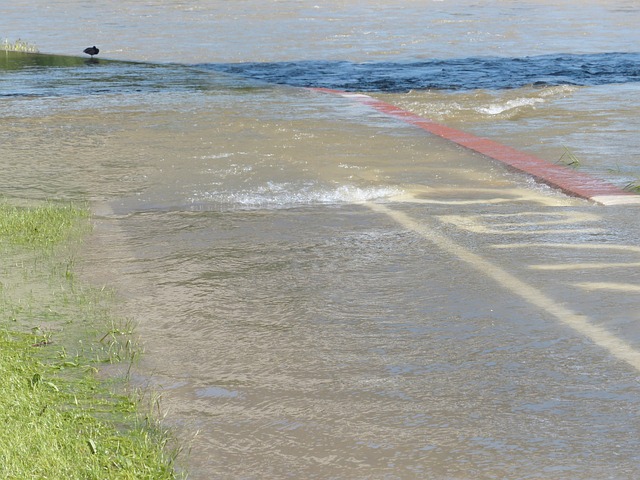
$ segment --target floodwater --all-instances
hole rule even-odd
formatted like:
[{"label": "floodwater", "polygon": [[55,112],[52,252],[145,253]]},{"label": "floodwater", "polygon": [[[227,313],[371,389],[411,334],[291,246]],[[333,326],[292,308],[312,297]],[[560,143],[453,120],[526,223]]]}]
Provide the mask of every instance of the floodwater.
[{"label": "floodwater", "polygon": [[[161,390],[165,420],[191,452],[180,463],[193,479],[313,478],[324,479],[632,479],[640,477],[640,291],[637,207],[604,207],[566,196],[502,166],[350,100],[304,88],[317,86],[361,91],[431,119],[513,146],[554,162],[580,162],[579,169],[622,187],[640,178],[639,6],[633,1],[546,2],[542,1],[213,1],[82,2],[29,0],[2,7],[0,37],[21,38],[54,55],[0,55],[0,193],[7,198],[88,200],[95,213],[95,231],[82,260],[86,279],[118,290],[124,314],[135,320],[146,351],[132,378],[135,384]],[[72,57],[94,43],[102,50],[96,60]]]}]

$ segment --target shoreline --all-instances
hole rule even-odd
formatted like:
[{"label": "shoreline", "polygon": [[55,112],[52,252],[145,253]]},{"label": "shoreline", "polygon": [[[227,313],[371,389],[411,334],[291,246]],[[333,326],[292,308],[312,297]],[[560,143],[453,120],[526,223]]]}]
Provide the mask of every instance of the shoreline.
[{"label": "shoreline", "polygon": [[113,315],[114,299],[107,290],[90,287],[76,278],[75,260],[83,240],[90,232],[90,213],[87,207],[50,202],[27,207],[14,205],[4,198],[0,203],[0,247],[3,251],[0,309],[3,313],[0,331],[0,385],[7,394],[0,398],[0,411],[4,412],[5,427],[0,435],[0,461],[5,478],[139,478],[170,479],[181,478],[173,469],[178,450],[168,446],[171,440],[169,432],[160,428],[158,420],[145,400],[127,388],[127,375],[112,376],[101,374],[104,365],[132,365],[139,353],[130,323]]}]

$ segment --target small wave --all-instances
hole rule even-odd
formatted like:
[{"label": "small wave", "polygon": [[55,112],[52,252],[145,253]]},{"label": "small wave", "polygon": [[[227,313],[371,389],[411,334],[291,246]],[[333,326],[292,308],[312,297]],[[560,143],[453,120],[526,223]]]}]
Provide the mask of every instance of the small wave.
[{"label": "small wave", "polygon": [[550,86],[537,90],[537,94],[541,97],[551,97],[567,95],[576,92],[579,88],[578,86],[570,85],[558,85],[556,86]]},{"label": "small wave", "polygon": [[503,103],[496,103],[481,107],[476,107],[475,110],[479,113],[487,115],[498,115],[511,110],[523,107],[531,107],[538,103],[544,103],[543,98],[520,98],[510,100]]},{"label": "small wave", "polygon": [[639,53],[610,52],[595,54],[551,54],[527,57],[477,57],[415,61],[358,63],[344,61],[294,61],[284,62],[217,64],[200,64],[195,67],[213,70],[269,83],[306,87],[320,87],[351,91],[382,92],[407,92],[411,90],[442,90],[511,89],[531,85],[538,87],[564,85],[589,86],[640,81],[640,71],[637,66],[640,59]]},{"label": "small wave", "polygon": [[399,195],[403,192],[401,188],[387,186],[383,187],[363,187],[352,185],[342,185],[335,188],[328,188],[313,184],[307,184],[302,186],[291,183],[281,183],[270,182],[249,191],[229,192],[206,192],[194,195],[192,202],[196,203],[205,202],[238,208],[290,208],[309,205],[328,205],[360,203]]}]

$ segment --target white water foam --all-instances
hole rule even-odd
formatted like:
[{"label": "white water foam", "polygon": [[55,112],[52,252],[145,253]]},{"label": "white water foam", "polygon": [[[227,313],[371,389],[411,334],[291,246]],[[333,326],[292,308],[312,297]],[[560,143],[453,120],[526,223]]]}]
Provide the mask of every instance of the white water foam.
[{"label": "white water foam", "polygon": [[397,187],[385,186],[375,186],[362,187],[354,185],[341,185],[333,188],[311,182],[302,185],[288,182],[279,183],[275,182],[269,182],[265,184],[247,191],[227,192],[210,192],[196,193],[192,199],[192,203],[215,203],[221,206],[244,209],[263,208],[290,208],[309,205],[331,205],[360,203],[392,197],[402,194],[403,190]]},{"label": "white water foam", "polygon": [[532,107],[539,103],[544,103],[543,98],[517,98],[519,99],[514,99],[501,103],[496,103],[481,107],[476,107],[475,110],[479,113],[487,115],[498,115],[511,110],[523,107]]}]

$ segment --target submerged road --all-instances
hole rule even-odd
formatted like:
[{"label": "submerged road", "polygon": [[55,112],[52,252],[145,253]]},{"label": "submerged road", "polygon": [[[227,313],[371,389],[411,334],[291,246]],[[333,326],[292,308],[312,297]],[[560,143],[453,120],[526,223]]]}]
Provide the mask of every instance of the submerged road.
[{"label": "submerged road", "polygon": [[[251,108],[242,114],[242,130],[219,121],[213,108],[195,116],[175,158],[185,162],[150,175],[149,188],[140,194],[109,201],[98,212],[92,269],[111,273],[129,300],[127,313],[138,321],[146,352],[134,373],[135,381],[162,390],[166,419],[192,448],[187,463],[191,478],[439,479],[548,478],[558,479],[633,478],[640,476],[640,322],[640,232],[636,205],[605,205],[565,195],[463,149],[393,119],[350,120],[351,109],[337,122],[332,115],[335,99],[319,100],[320,119],[262,121]],[[185,155],[189,146],[213,137],[218,142],[231,137],[230,145],[206,144],[202,152]],[[199,202],[185,203],[184,192],[214,192]],[[313,101],[318,95],[306,92],[295,100]],[[232,185],[231,197],[218,196]],[[168,142],[164,135],[149,144]]]},{"label": "submerged road", "polygon": [[[356,101],[476,152],[503,163],[567,193],[604,205],[621,205],[640,206],[640,196],[575,170],[549,162],[493,141],[447,127],[366,95],[321,88],[311,90],[341,96]],[[452,255],[480,272],[500,286],[553,316],[559,321],[608,351],[612,355],[626,362],[640,372],[640,351],[586,315],[566,307],[563,299],[554,299],[481,255],[455,243],[452,239],[436,231],[436,227],[421,222],[397,209],[380,204],[367,203],[373,211],[387,215],[409,230],[415,232],[444,252]],[[588,219],[594,221],[596,217],[571,214],[558,220],[536,222],[537,213],[525,212],[520,214],[486,215],[470,219],[453,215],[442,216],[442,221],[451,223],[470,233],[512,234],[514,227],[527,230],[531,227],[559,223],[565,225],[577,225]],[[640,266],[640,247],[628,245],[543,243],[535,245],[543,250],[574,249],[588,250],[601,257],[606,251],[627,252],[631,258],[626,262],[595,262],[582,264],[542,265],[529,267],[551,271],[566,270],[575,272],[584,269],[598,269],[616,267],[626,269]],[[583,289],[594,289],[624,292],[632,295],[640,289],[640,285],[617,282],[582,282]],[[491,246],[511,250],[534,247],[533,244],[508,244]],[[507,224],[499,223],[490,228],[480,223],[492,218],[507,219]],[[420,204],[447,203],[438,200],[437,195],[430,200],[421,197]],[[541,229],[538,233],[549,233],[549,230]],[[509,228],[508,232],[503,229],[506,224]]]},{"label": "submerged road", "polygon": [[414,126],[507,165],[553,187],[561,190],[570,195],[591,200],[604,205],[640,205],[640,196],[624,190],[606,182],[562,165],[553,164],[537,157],[491,140],[461,131],[421,117],[398,107],[363,94],[351,93],[323,88],[314,88],[315,91],[339,95],[359,102],[385,114],[399,119]]},{"label": "submerged road", "polygon": [[[592,279],[593,275],[586,276],[584,270],[604,270],[617,269],[629,273],[640,266],[640,248],[636,246],[604,243],[539,243],[530,241],[532,237],[554,233],[548,226],[557,223],[563,226],[562,233],[570,236],[573,229],[578,237],[586,231],[598,231],[593,225],[598,216],[574,214],[551,214],[552,220],[538,219],[544,215],[539,212],[523,212],[511,214],[490,214],[469,216],[459,215],[444,215],[435,219],[454,226],[474,237],[506,236],[512,238],[519,233],[529,240],[521,243],[489,243],[488,248],[499,249],[509,252],[517,258],[523,249],[540,251],[540,263],[525,265],[525,269],[543,271],[552,276],[560,271],[570,272],[574,277],[567,282],[578,290],[615,292],[619,295],[636,295],[640,288],[640,284],[625,282],[627,275],[622,274],[620,279],[612,279],[596,282],[583,280]],[[640,373],[640,350],[624,339],[612,333],[602,321],[598,322],[585,314],[566,306],[566,298],[554,298],[532,284],[514,274],[479,252],[473,252],[437,231],[438,227],[416,219],[392,206],[371,203],[367,205],[374,211],[387,215],[404,227],[418,234],[444,252],[477,270],[498,286],[525,300],[533,306],[547,313],[579,334],[583,335],[615,357],[627,363]],[[544,263],[549,256],[556,257],[563,249],[570,254],[576,251],[589,252],[592,258],[588,262],[551,264]],[[477,247],[480,239],[472,238],[471,242]],[[611,253],[617,258],[613,261],[607,261]]]},{"label": "submerged road", "polygon": [[[174,279],[158,276],[161,286],[145,286],[146,296],[135,298],[136,311],[145,310],[143,328],[148,350],[142,363],[145,372],[153,372],[154,384],[163,386],[169,423],[188,433],[198,430],[190,459],[192,477],[285,478],[292,474],[306,478],[436,478],[441,479],[538,478],[571,479],[632,478],[639,473],[639,446],[640,300],[638,227],[628,221],[635,207],[606,207],[529,192],[525,189],[433,187],[418,194],[330,209],[223,215],[191,214],[180,221],[190,233],[209,217],[217,226],[199,247],[199,256],[208,255],[208,266],[191,262],[177,267],[174,261],[189,249],[184,243],[172,252],[140,250],[133,258],[147,258],[129,266],[136,279],[163,270]],[[176,226],[176,215],[155,215],[162,221],[155,228],[141,218],[122,220],[140,238],[150,238],[166,221]],[[181,306],[211,312],[206,323],[199,313],[182,314],[167,298],[180,296],[191,301]],[[184,235],[175,229],[171,246]]]}]

